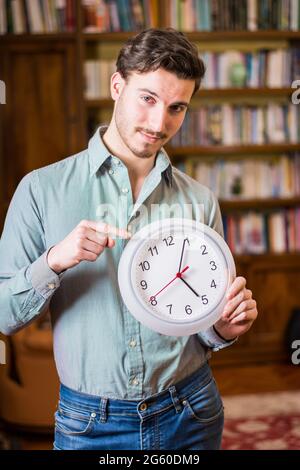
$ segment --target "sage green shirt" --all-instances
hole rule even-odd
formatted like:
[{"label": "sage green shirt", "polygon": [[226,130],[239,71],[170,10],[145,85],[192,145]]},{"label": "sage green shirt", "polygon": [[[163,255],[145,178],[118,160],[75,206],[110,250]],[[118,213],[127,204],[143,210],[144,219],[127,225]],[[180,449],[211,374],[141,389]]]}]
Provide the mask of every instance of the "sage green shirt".
[{"label": "sage green shirt", "polygon": [[171,165],[169,158],[163,149],[157,154],[155,165],[145,180],[137,200],[134,205],[127,168],[119,159],[109,153],[101,138],[104,128],[98,129],[90,141],[87,149],[78,154],[30,173],[22,179],[11,201],[0,243],[0,330],[5,334],[12,334],[28,324],[50,307],[53,330],[55,360],[61,382],[72,389],[90,394],[123,399],[141,399],[158,392],[190,375],[206,361],[210,353],[210,349],[217,350],[232,343],[223,341],[212,328],[204,333],[181,337],[165,336],[144,327],[131,315],[121,299],[117,279],[118,263],[127,240],[117,239],[114,249],[106,249],[95,262],[85,261],[59,275],[51,270],[46,261],[46,255],[49,249],[67,236],[82,219],[103,221],[124,228],[129,228],[134,233],[146,224],[163,217],[180,216],[179,212],[183,207],[190,212],[181,215],[203,222],[222,234],[222,224],[218,203],[211,191]]}]

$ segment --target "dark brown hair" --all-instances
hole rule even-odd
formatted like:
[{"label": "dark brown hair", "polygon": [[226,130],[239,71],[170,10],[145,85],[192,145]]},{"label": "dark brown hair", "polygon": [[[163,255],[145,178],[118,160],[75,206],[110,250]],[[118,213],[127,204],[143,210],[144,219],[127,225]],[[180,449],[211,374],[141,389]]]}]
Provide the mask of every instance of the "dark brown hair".
[{"label": "dark brown hair", "polygon": [[132,71],[144,73],[162,68],[174,74],[181,79],[190,79],[195,80],[195,88],[193,94],[199,89],[201,81],[205,72],[205,67],[203,62],[199,56],[197,46],[190,42],[184,34],[172,28],[160,29],[150,28],[139,33],[127,41],[120,51],[116,62],[117,70],[126,81]]}]

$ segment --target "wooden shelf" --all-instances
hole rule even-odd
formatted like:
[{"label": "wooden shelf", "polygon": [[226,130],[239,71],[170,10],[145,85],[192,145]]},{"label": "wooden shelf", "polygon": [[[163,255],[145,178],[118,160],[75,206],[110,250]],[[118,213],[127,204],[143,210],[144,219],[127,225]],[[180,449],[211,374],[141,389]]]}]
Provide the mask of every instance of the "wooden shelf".
[{"label": "wooden shelf", "polygon": [[[282,31],[262,30],[260,31],[221,31],[203,32],[199,31],[193,32],[186,32],[186,34],[192,41],[200,41],[204,40],[208,42],[210,41],[251,40],[300,40],[300,32],[296,31]],[[21,41],[55,40],[68,39],[74,39],[77,33],[78,32],[69,32],[47,33],[43,34],[37,33],[15,34],[8,33],[4,35],[0,35],[0,42]],[[123,42],[138,33],[138,31],[130,32],[114,32],[90,33],[84,32],[79,32],[85,42],[103,41],[110,42]]]},{"label": "wooden shelf", "polygon": [[286,40],[300,40],[300,31],[289,31],[267,30],[258,30],[256,31],[214,31],[208,32],[202,31],[188,32],[186,33],[190,40],[196,41],[200,41],[204,40],[208,42],[211,41],[216,41],[223,40],[221,41],[240,40],[244,41],[247,40]]},{"label": "wooden shelf", "polygon": [[246,96],[255,97],[263,97],[267,96],[274,97],[286,97],[293,93],[295,89],[285,87],[283,88],[270,88],[266,87],[258,88],[248,88],[229,88],[203,89],[200,88],[199,92],[195,96],[195,98],[200,99],[203,97],[207,98],[235,97],[248,97]]},{"label": "wooden shelf", "polygon": [[264,210],[270,208],[274,208],[293,207],[300,206],[300,195],[299,197],[283,198],[254,199],[242,200],[219,200],[221,208],[224,212],[235,210],[256,209],[260,210],[263,208]]},{"label": "wooden shelf", "polygon": [[[198,93],[193,97],[193,101],[195,100],[199,100],[202,98],[226,98],[234,96],[235,97],[245,98],[250,97],[281,97],[285,98],[292,94],[295,90],[291,88],[270,88],[264,87],[262,88],[228,88],[204,89],[200,89]],[[93,99],[86,99],[85,104],[86,108],[94,108],[109,107],[113,105],[113,100],[108,97],[107,98]]]},{"label": "wooden shelf", "polygon": [[111,32],[95,33],[91,33],[83,32],[82,35],[85,42],[103,41],[110,42],[123,42],[127,40],[138,33],[138,31],[134,32]]},{"label": "wooden shelf", "polygon": [[207,146],[175,147],[167,146],[166,149],[170,156],[176,157],[183,156],[192,155],[207,156],[214,155],[212,156],[225,155],[231,155],[248,154],[246,155],[259,154],[280,153],[289,152],[300,151],[300,143],[294,144],[284,143],[282,144],[272,144],[258,145],[254,144],[244,145],[236,145],[232,146],[222,145]]},{"label": "wooden shelf", "polygon": [[22,34],[13,34],[9,33],[4,35],[0,35],[0,44],[3,43],[5,44],[10,43],[37,42],[44,41],[42,42],[53,41],[60,41],[64,40],[69,41],[73,40],[77,37],[75,32],[61,32],[59,33],[53,33],[39,34],[35,33],[29,34],[30,33]]},{"label": "wooden shelf", "polygon": [[[185,33],[191,41],[201,41],[205,40],[207,42],[212,41],[249,40],[253,41],[264,40],[300,40],[300,31],[289,31],[267,30],[260,30],[258,31],[214,31],[208,32],[204,31],[186,32]],[[92,33],[82,32],[85,42],[100,41],[105,41],[122,42],[128,39],[138,33],[138,31],[133,32],[114,32]]]},{"label": "wooden shelf", "polygon": [[234,258],[237,263],[253,263],[253,260],[265,263],[266,262],[277,264],[281,263],[282,264],[288,263],[288,264],[296,266],[300,266],[300,252],[280,253],[273,253],[267,252],[269,253],[257,254],[240,254],[242,255],[233,254]]}]

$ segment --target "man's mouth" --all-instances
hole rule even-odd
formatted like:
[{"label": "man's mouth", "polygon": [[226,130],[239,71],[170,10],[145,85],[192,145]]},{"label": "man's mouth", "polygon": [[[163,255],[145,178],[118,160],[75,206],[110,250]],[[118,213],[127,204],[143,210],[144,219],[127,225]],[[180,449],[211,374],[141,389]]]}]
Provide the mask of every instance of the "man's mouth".
[{"label": "man's mouth", "polygon": [[155,143],[159,141],[160,140],[162,139],[160,137],[156,137],[150,134],[148,134],[141,130],[140,133],[142,134],[145,139],[146,140],[151,143]]}]

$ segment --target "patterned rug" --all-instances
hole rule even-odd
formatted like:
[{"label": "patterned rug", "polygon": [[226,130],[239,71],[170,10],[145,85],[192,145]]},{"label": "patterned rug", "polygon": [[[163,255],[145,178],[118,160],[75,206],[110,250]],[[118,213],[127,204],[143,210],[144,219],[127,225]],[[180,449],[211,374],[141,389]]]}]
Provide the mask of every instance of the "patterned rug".
[{"label": "patterned rug", "polygon": [[225,423],[222,446],[224,450],[300,450],[300,389],[299,391],[279,392],[259,394],[243,395],[223,397],[225,412]]}]

